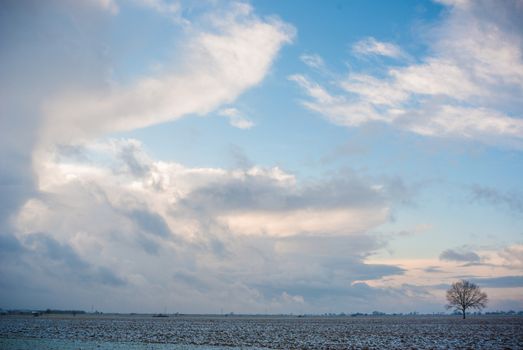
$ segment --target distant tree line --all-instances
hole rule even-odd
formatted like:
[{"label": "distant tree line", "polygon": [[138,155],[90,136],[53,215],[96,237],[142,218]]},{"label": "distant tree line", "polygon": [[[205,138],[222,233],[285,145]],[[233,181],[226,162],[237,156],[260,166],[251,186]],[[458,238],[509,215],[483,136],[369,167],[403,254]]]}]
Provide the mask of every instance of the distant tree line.
[{"label": "distant tree line", "polygon": [[52,314],[59,314],[63,315],[67,314],[69,315],[86,314],[86,312],[82,310],[65,310],[51,309],[47,309],[45,310],[2,310],[1,309],[0,314],[9,315],[32,315],[37,316],[35,315]]}]

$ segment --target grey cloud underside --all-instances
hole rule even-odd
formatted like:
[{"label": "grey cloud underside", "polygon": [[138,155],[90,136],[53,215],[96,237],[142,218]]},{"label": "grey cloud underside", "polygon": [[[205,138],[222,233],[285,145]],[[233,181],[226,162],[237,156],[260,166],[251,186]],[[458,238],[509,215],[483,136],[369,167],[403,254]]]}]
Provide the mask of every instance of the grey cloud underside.
[{"label": "grey cloud underside", "polygon": [[[218,262],[224,266],[216,272],[220,283],[231,284],[240,282],[258,291],[264,300],[271,300],[285,293],[302,296],[308,302],[315,303],[324,298],[350,298],[359,296],[359,289],[350,285],[360,279],[366,280],[379,278],[390,275],[401,274],[405,272],[399,267],[388,265],[364,264],[362,254],[381,246],[374,238],[362,235],[353,237],[292,237],[282,238],[260,237],[229,238],[224,241],[231,253],[227,258]],[[182,274],[178,273],[175,278],[202,291],[216,288],[216,282],[204,282],[201,278],[210,278],[211,274],[203,273],[195,274],[188,271]],[[374,291],[373,287],[367,289]]]},{"label": "grey cloud underside", "polygon": [[319,268],[319,273],[309,276],[301,276],[295,279],[291,278],[272,279],[262,283],[258,281],[252,282],[252,286],[256,287],[268,298],[273,298],[285,292],[290,294],[303,296],[305,300],[314,303],[325,297],[337,297],[342,299],[347,298],[365,297],[370,300],[375,298],[379,293],[387,293],[387,288],[373,288],[364,283],[354,281],[361,279],[367,280],[378,279],[386,276],[402,274],[404,270],[398,267],[389,265],[365,264],[357,260],[350,261],[338,262],[336,270],[330,267],[328,263],[322,264]]},{"label": "grey cloud underside", "polygon": [[441,268],[437,266],[430,266],[428,267],[423,269],[424,272],[431,273],[435,273],[446,272],[442,270],[441,269]]},{"label": "grey cloud underside", "polygon": [[[249,160],[242,160],[243,176],[239,178],[232,176],[209,181],[205,184],[194,189],[182,198],[172,212],[173,215],[183,215],[193,211],[199,215],[205,213],[210,215],[222,212],[235,211],[262,210],[271,211],[292,210],[308,208],[321,209],[346,208],[372,208],[386,205],[391,202],[408,202],[414,194],[414,189],[403,182],[401,178],[395,177],[374,179],[381,184],[381,189],[373,189],[368,179],[349,169],[339,172],[331,178],[326,180],[311,180],[297,186],[281,183],[263,173],[259,174],[249,174],[248,169]],[[123,173],[129,173],[138,178],[144,178],[152,170],[152,162],[139,146],[133,143],[122,143],[117,154],[118,159],[123,163]],[[233,148],[234,152],[238,152],[237,148]]]},{"label": "grey cloud underside", "polygon": [[[96,266],[78,255],[76,251],[69,244],[57,242],[51,235],[44,233],[34,233],[27,236],[23,243],[13,237],[9,237],[8,244],[2,252],[1,258],[6,267],[11,268],[18,272],[19,267],[26,269],[19,277],[30,274],[44,276],[48,277],[52,280],[73,283],[88,286],[104,285],[120,287],[125,286],[127,282],[106,266]],[[6,243],[5,235],[2,240],[2,243]],[[2,274],[7,277],[9,273]],[[17,281],[21,281],[20,277]],[[24,281],[28,283],[31,281]]]},{"label": "grey cloud underside", "polygon": [[[103,266],[93,266],[91,263],[80,257],[70,245],[61,243],[57,241],[47,234],[37,233],[27,237],[26,246],[32,247],[26,253],[43,259],[44,266],[52,268],[48,273],[56,278],[60,278],[67,277],[73,279],[76,283],[80,283],[90,285],[99,285],[97,284],[116,286],[126,286],[126,281],[119,277],[107,267]],[[46,258],[54,263],[49,264],[45,263]]]},{"label": "grey cloud underside", "polygon": [[147,161],[143,155],[137,144],[127,144],[120,148],[119,157],[125,165],[128,171],[133,175],[138,177],[142,177],[147,174],[150,170],[151,163]]},{"label": "grey cloud underside", "polygon": [[[217,271],[189,271],[175,273],[174,280],[176,284],[181,284],[206,296],[215,296],[225,293],[230,293],[231,287],[240,284],[257,294],[256,301],[250,306],[261,310],[279,300],[285,294],[302,298],[308,308],[324,307],[325,300],[332,300],[339,310],[353,309],[360,306],[353,305],[358,301],[365,300],[370,304],[375,304],[375,298],[396,293],[385,289],[371,287],[363,283],[350,284],[354,277],[372,278],[385,275],[402,273],[401,269],[390,266],[372,265],[366,265],[355,259],[344,264],[348,271],[341,273],[334,271],[327,266],[309,262],[308,256],[303,255],[303,260],[297,259],[286,261],[273,252],[265,251],[266,261],[255,257],[256,267],[251,262],[238,260],[234,256],[231,260],[241,262],[242,267],[238,266],[234,267],[229,264]],[[224,305],[235,305],[230,300]],[[302,303],[294,299],[294,303]],[[401,295],[401,290],[396,292]]]},{"label": "grey cloud underside", "polygon": [[194,289],[202,293],[206,293],[211,291],[212,287],[206,282],[201,279],[197,276],[186,272],[180,271],[181,272],[176,272],[173,276],[175,283],[181,283],[192,289]]},{"label": "grey cloud underside", "polygon": [[147,235],[142,234],[137,236],[135,242],[146,252],[151,255],[158,255],[159,252],[161,248],[161,244],[156,241],[147,237]]},{"label": "grey cloud underside", "polygon": [[[281,210],[358,207],[379,208],[388,204],[392,197],[408,197],[406,187],[397,179],[388,180],[380,190],[372,189],[369,183],[355,173],[346,172],[331,180],[311,182],[304,186],[281,186],[275,179],[263,172],[258,175],[249,175],[247,170],[238,178],[226,176],[224,180],[207,182],[184,195],[183,199],[169,206],[168,214],[156,212],[139,194],[126,190],[115,193],[98,180],[74,181],[63,185],[52,194],[41,195],[37,201],[48,208],[61,208],[61,216],[49,219],[58,221],[63,231],[51,234],[29,234],[25,240],[19,241],[13,237],[4,238],[5,246],[22,253],[12,254],[9,268],[4,268],[3,275],[11,282],[16,274],[25,281],[22,285],[31,285],[34,274],[52,281],[112,288],[112,295],[125,295],[147,291],[152,295],[192,295],[202,302],[185,311],[208,311],[207,300],[219,299],[223,304],[233,294],[238,301],[237,307],[243,310],[263,310],[264,305],[299,305],[301,298],[318,308],[326,298],[346,305],[366,294],[370,305],[372,295],[378,296],[386,292],[367,286],[351,286],[355,281],[376,279],[405,272],[401,268],[391,265],[365,264],[364,259],[387,243],[364,232],[347,236],[324,237],[316,235],[283,237],[259,236],[237,236],[216,219],[216,215],[246,210],[254,211],[276,209]],[[136,180],[147,179],[156,169],[138,148],[128,147],[127,159],[136,159],[136,168],[148,171],[135,171],[123,161],[120,168],[114,168],[111,176],[131,177]],[[79,231],[101,240],[102,246],[80,253],[68,242],[73,233]],[[170,228],[166,221],[192,218],[197,226],[193,239],[187,239]],[[76,147],[72,149],[59,149],[59,156],[76,161],[90,158],[86,151]],[[54,286],[44,283],[37,283],[43,290],[42,295],[53,294]],[[168,193],[170,187],[154,186],[154,193]],[[130,296],[112,301],[124,309],[123,303],[134,297]],[[9,300],[16,300],[6,292],[14,287],[5,285],[2,294]],[[115,158],[121,160],[122,153],[116,149]],[[48,300],[31,294],[32,300]],[[23,273],[15,266],[26,264]],[[135,276],[145,279],[145,286]]]},{"label": "grey cloud underside", "polygon": [[459,262],[470,263],[480,263],[481,259],[479,255],[472,251],[462,250],[447,249],[440,254],[439,258],[442,260]]},{"label": "grey cloud underside", "polygon": [[[216,221],[208,208],[200,211],[192,207],[193,216],[198,218],[199,227],[196,240],[188,241],[172,233],[162,216],[145,207],[132,211],[126,211],[108,202],[108,197],[101,188],[92,189],[92,184],[77,184],[73,187],[78,192],[85,190],[89,198],[85,202],[95,201],[107,217],[103,221],[116,223],[109,228],[105,249],[111,249],[117,261],[124,261],[130,256],[140,261],[142,251],[160,261],[169,262],[146,278],[162,293],[188,293],[195,290],[201,298],[213,298],[224,293],[240,293],[244,289],[258,294],[258,300],[251,302],[250,307],[261,309],[265,305],[275,303],[285,293],[302,297],[313,305],[320,305],[322,300],[333,298],[346,306],[349,301],[365,297],[370,303],[372,298],[388,292],[362,285],[350,286],[354,281],[380,278],[384,276],[404,273],[402,269],[391,265],[373,265],[364,263],[365,257],[386,243],[366,234],[347,236],[321,237],[317,236],[271,237],[237,237]],[[38,261],[42,268],[32,268],[34,272],[53,280],[66,276],[71,282],[92,285],[100,284],[124,290],[136,288],[125,276],[121,277],[104,267],[95,267],[91,261],[97,260],[95,256],[80,256],[70,244],[58,241],[47,234],[31,234],[25,241],[7,240],[5,244],[26,252],[16,257],[13,261],[24,261],[30,252],[33,261]],[[84,212],[84,208],[68,208],[73,212],[63,213],[64,217],[77,217],[77,210]],[[132,223],[124,232],[120,227],[122,220]],[[114,271],[122,271],[122,266],[117,262],[110,265]],[[13,272],[7,270],[2,274],[12,276]],[[139,202],[139,198],[127,199],[131,202]],[[126,246],[125,251],[119,251],[119,246]],[[25,269],[25,277],[31,270]],[[58,200],[51,196],[47,200]],[[169,292],[170,287],[176,290]],[[226,188],[230,190],[230,182]]]},{"label": "grey cloud underside", "polygon": [[[259,310],[273,302],[285,293],[302,297],[312,306],[322,306],[322,300],[328,299],[337,300],[341,308],[354,308],[353,302],[366,300],[370,306],[376,297],[402,295],[401,291],[389,291],[385,289],[373,288],[363,283],[351,284],[357,279],[372,279],[394,274],[402,274],[403,270],[394,266],[364,264],[361,259],[362,250],[355,250],[364,247],[375,247],[376,243],[367,237],[357,237],[351,240],[345,237],[331,238],[327,246],[338,246],[345,247],[343,256],[334,256],[329,259],[323,259],[329,251],[297,253],[292,255],[278,253],[274,248],[283,240],[267,238],[261,238],[238,240],[223,238],[222,242],[232,253],[228,256],[209,260],[199,247],[186,246],[180,256],[168,250],[170,266],[156,272],[150,281],[157,286],[156,295],[170,294],[174,296],[184,293],[193,293],[193,297],[214,300],[219,299],[221,303],[237,308],[234,301],[222,299],[223,293],[234,294],[239,285],[257,293],[258,297],[249,307]],[[2,274],[6,280],[27,285],[37,282],[39,278],[46,278],[51,285],[41,286],[42,296],[54,290],[52,283],[59,281],[61,285],[77,284],[94,287],[98,285],[112,287],[112,295],[134,291],[135,286],[124,280],[106,267],[96,267],[77,254],[71,246],[61,243],[43,234],[30,235],[26,243],[32,248],[26,248],[23,254],[14,255],[8,264],[2,267]],[[6,284],[4,280],[0,293],[5,295],[7,289],[13,289],[13,285]],[[192,254],[199,264],[193,265],[186,258]],[[28,263],[31,268],[24,267],[22,272],[17,267]],[[7,295],[5,301],[9,302],[15,296]],[[321,240],[309,237],[310,243]],[[18,297],[31,291],[20,291]],[[116,264],[110,267],[118,270],[120,265]],[[171,270],[179,271],[168,277]],[[118,305],[116,300],[111,299],[111,303]],[[39,275],[38,279],[33,279],[33,275]],[[351,250],[347,249],[351,246],[355,247]]]},{"label": "grey cloud underside", "polygon": [[389,179],[382,190],[375,190],[370,187],[368,181],[365,181],[356,174],[351,172],[345,172],[330,180],[312,182],[298,188],[283,187],[273,180],[262,176],[248,175],[241,179],[232,179],[210,184],[195,190],[182,201],[180,207],[195,210],[215,213],[239,210],[265,210],[269,211],[292,210],[307,208],[323,209],[344,208],[370,208],[384,205],[392,199],[399,202],[406,200],[410,195],[409,190],[400,179]]},{"label": "grey cloud underside", "polygon": [[5,258],[12,255],[15,255],[23,251],[23,245],[19,242],[17,238],[10,234],[2,233],[4,234],[0,234],[0,259]]},{"label": "grey cloud underside", "polygon": [[171,235],[171,232],[163,217],[155,213],[145,210],[136,210],[132,210],[132,211],[128,213],[128,217],[132,219],[137,225],[141,229],[151,234],[160,236],[165,238]]},{"label": "grey cloud underside", "polygon": [[488,186],[474,185],[470,187],[470,191],[473,201],[481,203],[486,203],[495,206],[503,207],[507,208],[514,213],[519,214],[523,214],[523,194],[517,191],[501,191],[495,188],[490,187]]},{"label": "grey cloud underside", "polygon": [[476,278],[470,279],[475,283],[476,283],[480,286],[484,287],[497,288],[506,288],[523,287],[523,276],[508,276],[488,278]]},{"label": "grey cloud underside", "polygon": [[372,302],[377,297],[389,296],[395,294],[390,290],[371,287],[364,283],[356,283],[352,285],[339,285],[325,284],[321,282],[314,282],[308,283],[304,281],[298,281],[293,284],[269,285],[260,285],[256,286],[269,298],[275,298],[279,296],[285,291],[290,294],[303,296],[305,300],[311,301],[313,303],[318,302],[325,298],[334,298],[364,301]]}]

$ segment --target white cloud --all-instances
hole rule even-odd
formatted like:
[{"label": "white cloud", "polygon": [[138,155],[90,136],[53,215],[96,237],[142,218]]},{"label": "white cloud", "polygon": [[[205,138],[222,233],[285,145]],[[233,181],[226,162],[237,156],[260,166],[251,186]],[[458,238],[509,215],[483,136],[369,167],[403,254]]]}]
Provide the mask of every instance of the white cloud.
[{"label": "white cloud", "polygon": [[321,56],[317,54],[304,54],[300,56],[300,59],[308,66],[312,68],[319,69],[325,68],[324,67],[324,62]]},{"label": "white cloud", "polygon": [[[371,184],[353,174],[345,174],[343,180],[336,179],[310,184],[306,186],[298,184],[294,175],[285,172],[278,168],[267,169],[258,167],[230,171],[219,168],[188,168],[176,163],[154,161],[145,153],[137,140],[112,140],[85,145],[81,152],[85,155],[80,161],[62,156],[58,153],[52,154],[42,160],[39,177],[39,189],[47,194],[48,201],[36,198],[28,201],[19,215],[18,226],[20,232],[53,232],[59,220],[66,236],[69,232],[86,231],[80,227],[89,224],[74,217],[66,219],[62,212],[54,214],[50,207],[56,206],[84,212],[86,220],[100,210],[105,210],[107,216],[115,215],[120,218],[103,220],[107,228],[116,225],[126,228],[127,212],[135,210],[150,210],[162,216],[166,223],[173,231],[188,237],[197,236],[198,217],[202,215],[225,227],[236,235],[292,236],[302,234],[331,235],[345,235],[358,234],[389,220],[389,205],[392,195],[387,192],[392,190],[388,184]],[[69,223],[78,227],[66,229]],[[111,210],[101,209],[104,205]]]},{"label": "white cloud", "polygon": [[248,129],[252,128],[255,124],[250,120],[242,116],[241,112],[238,109],[234,108],[226,108],[220,111],[219,110],[219,115],[221,115],[227,117],[231,126],[241,129]]},{"label": "white cloud", "polygon": [[[339,125],[348,126],[357,126],[372,121],[386,121],[391,122],[389,115],[380,113],[372,104],[366,101],[352,101],[344,96],[332,96],[323,86],[311,81],[306,77],[301,75],[292,75],[289,79],[299,84],[312,99],[303,102],[304,106],[323,115],[332,122]],[[346,85],[346,89],[356,89],[356,87]],[[360,90],[363,94],[363,89]]]},{"label": "white cloud", "polygon": [[389,82],[374,77],[369,75],[359,74],[351,74],[349,78],[340,82],[340,86],[349,93],[353,93],[359,95],[362,100],[365,100],[375,105],[388,105],[393,106],[399,104],[408,99],[409,95],[407,91],[398,88]]},{"label": "white cloud", "polygon": [[311,81],[302,75],[297,74],[289,77],[289,80],[293,81],[300,85],[312,98],[320,103],[330,104],[336,100],[323,87],[316,83]]},{"label": "white cloud", "polygon": [[[480,140],[486,143],[496,143],[509,145],[520,147],[523,136],[523,120],[509,117],[497,111],[480,108],[469,108],[457,106],[442,105],[432,110],[428,109],[419,112],[425,113],[428,117],[426,121],[422,123],[413,122],[409,127],[410,130],[423,135],[444,137],[447,136]],[[505,136],[506,140],[499,140]],[[509,141],[514,140],[512,144]]]},{"label": "white cloud", "polygon": [[[475,140],[488,144],[519,149],[523,148],[523,111],[520,99],[523,89],[523,36],[519,24],[523,8],[512,2],[505,2],[503,6],[480,2],[459,2],[449,8],[447,17],[427,35],[431,41],[432,55],[423,58],[422,62],[386,69],[385,76],[377,76],[360,73],[355,73],[336,79],[335,86],[322,85],[301,75],[295,75],[289,78],[301,86],[309,97],[302,103],[306,107],[322,114],[334,123],[351,127],[378,121],[425,136]],[[397,47],[378,42],[373,38],[367,38],[354,45],[354,52],[361,54],[379,54],[391,57],[399,57],[404,55]]]},{"label": "white cloud", "polygon": [[377,55],[389,57],[394,58],[400,58],[406,56],[398,46],[391,43],[383,42],[379,41],[372,37],[368,37],[359,41],[352,46],[352,51],[357,55],[367,56],[370,55]]},{"label": "white cloud", "polygon": [[[141,79],[128,86],[116,86],[108,91],[81,91],[59,96],[45,104],[46,119],[41,134],[43,144],[51,142],[66,142],[72,139],[93,137],[108,132],[129,130],[175,119],[187,114],[205,114],[217,108],[222,104],[231,102],[243,92],[259,83],[267,73],[281,46],[291,40],[294,32],[293,28],[278,20],[265,21],[253,14],[250,7],[236,7],[227,16],[218,18],[211,17],[214,21],[214,31],[195,32],[185,41],[183,71],[177,66],[170,67],[160,74]],[[240,120],[236,122],[236,126],[247,127],[248,123]]]},{"label": "white cloud", "polygon": [[[383,245],[365,232],[389,220],[389,207],[393,200],[391,183],[370,183],[356,174],[346,173],[338,178],[303,184],[293,175],[276,168],[251,167],[247,169],[189,168],[177,163],[157,161],[150,158],[137,140],[111,140],[78,146],[74,153],[62,148],[42,160],[39,177],[42,195],[28,200],[16,216],[16,237],[23,251],[16,260],[24,263],[22,280],[37,284],[45,290],[60,294],[51,268],[58,274],[77,275],[68,291],[74,290],[77,304],[94,297],[96,293],[79,290],[86,283],[93,283],[108,293],[107,304],[98,306],[106,310],[129,310],[139,297],[143,312],[157,306],[158,298],[167,298],[165,303],[179,311],[208,312],[225,301],[237,311],[262,311],[268,307],[274,312],[286,311],[295,312],[298,305],[313,309],[318,301],[317,291],[306,292],[314,286],[292,284],[289,280],[311,280],[328,295],[333,279],[339,288],[347,288],[355,278],[371,279],[402,271],[390,266],[366,266],[361,257]],[[18,265],[2,266],[2,274],[9,277],[20,273]],[[30,277],[33,272],[46,277],[36,281]],[[332,279],[325,274],[340,274]]]},{"label": "white cloud", "polygon": [[454,99],[463,100],[482,93],[481,87],[475,85],[470,79],[466,72],[453,62],[440,59],[428,59],[426,63],[419,65],[414,65],[403,68],[392,69],[388,72],[392,80],[393,86],[401,92],[416,95],[440,96]]},{"label": "white cloud", "polygon": [[243,118],[233,117],[234,118],[230,118],[230,122],[231,126],[241,129],[248,129],[252,128],[255,124],[251,121],[247,119]]},{"label": "white cloud", "polygon": [[329,209],[317,209],[309,208],[307,209],[302,209],[283,211],[260,211],[240,213],[231,213],[223,216],[219,216],[218,220],[226,225],[233,231],[241,234],[260,235],[264,234],[281,237],[290,236],[298,234],[310,234],[339,235],[365,232],[371,227],[377,226],[382,223],[387,221],[390,216],[388,208],[351,208]]}]

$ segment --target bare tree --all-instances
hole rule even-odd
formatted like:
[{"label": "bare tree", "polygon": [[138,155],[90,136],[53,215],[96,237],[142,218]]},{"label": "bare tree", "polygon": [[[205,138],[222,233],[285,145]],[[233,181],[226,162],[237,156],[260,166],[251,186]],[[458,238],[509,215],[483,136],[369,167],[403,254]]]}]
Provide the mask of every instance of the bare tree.
[{"label": "bare tree", "polygon": [[466,280],[462,280],[452,284],[446,295],[448,303],[445,308],[449,309],[454,308],[454,310],[461,312],[464,320],[466,317],[466,310],[470,308],[477,309],[479,310],[485,307],[488,301],[487,294],[481,291],[481,289],[475,284]]}]

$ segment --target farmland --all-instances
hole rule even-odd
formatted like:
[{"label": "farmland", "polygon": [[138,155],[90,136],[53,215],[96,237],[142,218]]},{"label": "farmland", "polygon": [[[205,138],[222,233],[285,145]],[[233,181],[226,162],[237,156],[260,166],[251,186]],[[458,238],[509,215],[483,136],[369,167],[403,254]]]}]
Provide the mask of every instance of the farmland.
[{"label": "farmland", "polygon": [[523,348],[523,317],[495,316],[474,316],[465,320],[451,316],[387,316],[345,317],[242,316],[174,316],[163,318],[156,318],[146,315],[127,316],[123,315],[85,315],[69,316],[62,315],[41,317],[19,316],[0,316],[0,347],[8,349],[28,349],[36,347],[43,349],[73,348],[92,349],[98,348],[115,349],[216,349],[224,348],[313,349],[375,349],[379,348],[458,349],[518,349]]}]

